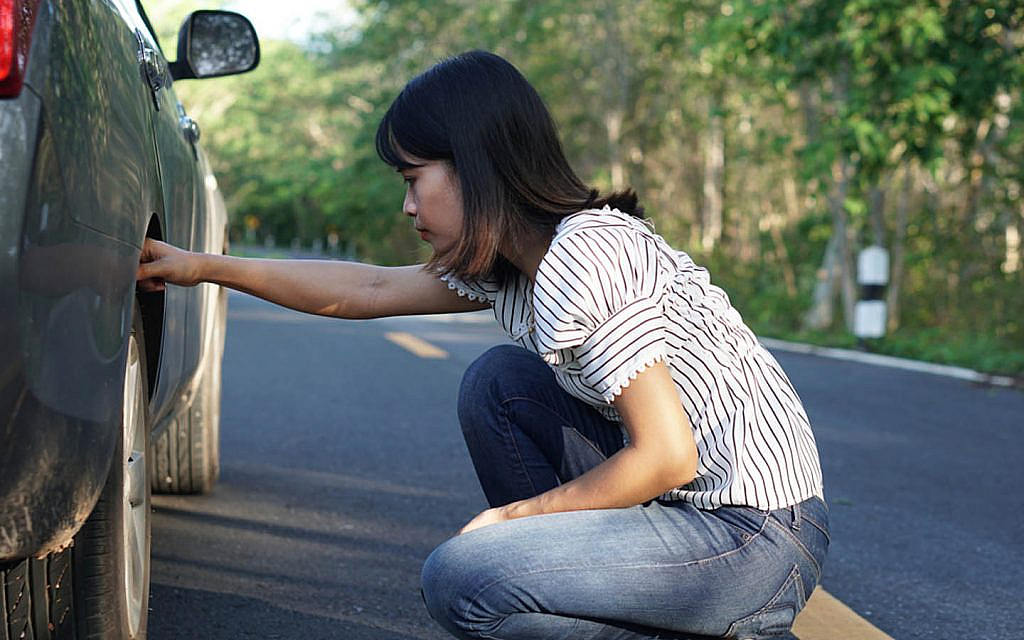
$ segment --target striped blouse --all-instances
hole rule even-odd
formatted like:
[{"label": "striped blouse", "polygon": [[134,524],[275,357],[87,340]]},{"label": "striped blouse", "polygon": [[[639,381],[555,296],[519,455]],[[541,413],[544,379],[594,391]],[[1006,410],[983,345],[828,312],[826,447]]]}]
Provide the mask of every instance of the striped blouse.
[{"label": "striped blouse", "polygon": [[662,496],[665,500],[683,500],[705,509],[726,505],[745,505],[768,510],[784,507],[822,493],[821,471],[814,437],[799,397],[775,359],[761,346],[721,289],[711,284],[707,270],[696,265],[687,254],[672,249],[644,221],[607,207],[569,215],[561,221],[533,282],[523,274],[503,285],[492,281],[465,282],[443,275],[449,286],[461,295],[489,302],[499,323],[514,342],[539,355],[552,367],[559,385],[573,396],[597,408],[607,418],[622,423],[611,401],[645,368],[661,360],[667,365],[694,433],[699,456],[695,480]]}]

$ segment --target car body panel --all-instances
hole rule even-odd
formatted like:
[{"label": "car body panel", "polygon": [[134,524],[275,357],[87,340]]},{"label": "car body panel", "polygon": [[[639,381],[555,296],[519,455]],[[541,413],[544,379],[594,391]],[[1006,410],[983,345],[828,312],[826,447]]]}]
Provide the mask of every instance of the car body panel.
[{"label": "car body panel", "polygon": [[107,2],[61,2],[54,5],[53,13],[40,15],[38,20],[48,22],[52,30],[47,51],[32,54],[46,56],[48,73],[45,88],[36,87],[43,97],[55,138],[59,143],[66,190],[73,205],[71,215],[82,224],[141,248],[142,234],[146,225],[145,210],[152,207],[147,190],[154,186],[151,120],[152,102],[137,61],[139,47],[135,33],[117,8]]},{"label": "car body panel", "polygon": [[127,334],[131,321],[134,271],[139,249],[78,223],[69,215],[52,134],[41,117],[34,152],[34,167],[24,199],[24,216],[15,253],[13,287],[5,288],[6,320],[14,318],[3,333],[5,374],[3,382],[5,443],[0,454],[0,558],[53,550],[66,544],[91,511],[106,476],[120,418],[120,396]]},{"label": "car body panel", "polygon": [[[138,61],[139,41],[159,51],[134,3],[120,0],[42,0],[36,20],[24,89],[17,98],[0,100],[0,312],[0,561],[43,555],[66,546],[91,511],[104,484],[119,427],[124,369],[135,304],[135,275],[142,243],[154,219],[162,238],[180,247],[205,249],[218,234],[220,251],[227,216],[204,157],[183,137],[177,98],[170,87],[158,91],[156,104]],[[212,286],[191,288],[169,287],[163,296],[162,331],[149,412],[155,419],[172,417],[193,393],[212,322],[221,321],[210,305]]]}]

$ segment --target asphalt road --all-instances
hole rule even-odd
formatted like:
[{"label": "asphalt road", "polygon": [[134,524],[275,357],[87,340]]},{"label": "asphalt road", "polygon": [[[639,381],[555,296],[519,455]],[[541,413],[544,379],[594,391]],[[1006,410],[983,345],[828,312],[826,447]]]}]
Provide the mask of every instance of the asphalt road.
[{"label": "asphalt road", "polygon": [[[475,356],[503,339],[486,315],[349,322],[305,316],[233,293],[224,366],[221,482],[209,497],[154,497],[153,558],[149,637],[153,640],[261,638],[369,640],[446,638],[426,615],[418,591],[419,568],[427,554],[485,506],[456,423],[455,398],[462,371]],[[1019,613],[1024,583],[1024,393],[979,387],[957,380],[811,356],[776,353],[808,407],[821,453],[833,523],[833,543],[822,586],[872,623],[897,639],[962,640],[1024,638]],[[392,331],[408,332],[448,351],[449,358],[433,360],[416,356],[385,338]]]}]

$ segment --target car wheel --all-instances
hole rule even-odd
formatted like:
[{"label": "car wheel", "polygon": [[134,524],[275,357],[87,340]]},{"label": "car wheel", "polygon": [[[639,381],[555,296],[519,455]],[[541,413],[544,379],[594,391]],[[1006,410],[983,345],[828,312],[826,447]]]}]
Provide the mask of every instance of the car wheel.
[{"label": "car wheel", "polygon": [[0,638],[35,640],[58,638],[76,638],[80,640],[140,639],[145,637],[148,605],[150,554],[150,495],[146,472],[149,428],[146,368],[140,323],[137,312],[130,338],[123,386],[121,430],[105,485],[94,509],[75,537],[71,547],[39,559],[31,558],[0,566]]},{"label": "car wheel", "polygon": [[216,319],[210,348],[214,351],[205,363],[198,388],[190,404],[174,418],[154,443],[152,453],[154,459],[153,472],[150,479],[153,494],[199,494],[211,492],[219,476],[219,458],[221,375],[227,300],[226,293],[223,289],[218,293]]},{"label": "car wheel", "polygon": [[81,638],[100,640],[110,638],[144,638],[147,618],[150,564],[150,494],[147,473],[147,455],[149,451],[148,388],[140,322],[136,319],[130,339],[124,386],[122,430],[106,485],[90,517],[76,536],[72,550],[74,581],[75,611]]}]

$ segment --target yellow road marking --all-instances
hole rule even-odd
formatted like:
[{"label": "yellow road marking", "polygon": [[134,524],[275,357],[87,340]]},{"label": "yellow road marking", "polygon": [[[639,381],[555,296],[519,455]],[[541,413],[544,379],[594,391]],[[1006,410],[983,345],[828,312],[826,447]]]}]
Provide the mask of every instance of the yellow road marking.
[{"label": "yellow road marking", "polygon": [[812,594],[805,607],[798,616],[792,628],[792,633],[800,640],[834,640],[840,638],[844,640],[893,640],[893,638],[875,627],[825,590],[819,587]]},{"label": "yellow road marking", "polygon": [[403,332],[389,332],[384,335],[388,340],[402,347],[416,355],[423,358],[436,359],[444,359],[448,357],[448,353],[441,349],[411,334]]}]

